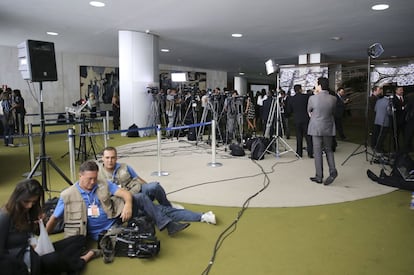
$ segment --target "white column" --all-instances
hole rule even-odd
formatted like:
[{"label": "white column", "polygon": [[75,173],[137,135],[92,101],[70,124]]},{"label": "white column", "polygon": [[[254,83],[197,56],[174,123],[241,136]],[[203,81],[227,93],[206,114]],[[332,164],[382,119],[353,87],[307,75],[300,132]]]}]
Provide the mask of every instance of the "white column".
[{"label": "white column", "polygon": [[151,84],[156,83],[159,87],[159,63],[158,58],[159,52],[158,41],[158,37],[154,35],[141,32],[127,31],[120,30],[119,33],[119,59],[120,103],[120,109],[121,129],[126,129],[134,123],[140,127],[146,127],[151,105],[152,95],[147,93],[147,87]]},{"label": "white column", "polygon": [[247,88],[247,82],[246,78],[237,76],[235,76],[234,79],[234,89],[238,91],[239,95],[246,95],[248,93]]}]

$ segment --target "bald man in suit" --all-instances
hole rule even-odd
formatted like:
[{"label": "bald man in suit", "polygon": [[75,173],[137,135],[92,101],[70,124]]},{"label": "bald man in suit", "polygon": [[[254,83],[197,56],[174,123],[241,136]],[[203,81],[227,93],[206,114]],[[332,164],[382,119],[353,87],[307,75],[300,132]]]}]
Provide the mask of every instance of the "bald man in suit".
[{"label": "bald man in suit", "polygon": [[308,112],[310,116],[310,119],[308,127],[308,134],[312,136],[313,149],[314,153],[315,167],[316,172],[315,177],[309,178],[317,183],[323,183],[323,163],[322,152],[325,151],[329,168],[329,175],[323,185],[330,185],[338,175],[335,165],[334,154],[332,148],[333,139],[336,133],[334,115],[335,115],[336,101],[336,97],[329,94],[329,83],[328,79],[324,77],[320,77],[317,81],[317,84],[315,88],[315,94],[309,98],[308,105]]}]

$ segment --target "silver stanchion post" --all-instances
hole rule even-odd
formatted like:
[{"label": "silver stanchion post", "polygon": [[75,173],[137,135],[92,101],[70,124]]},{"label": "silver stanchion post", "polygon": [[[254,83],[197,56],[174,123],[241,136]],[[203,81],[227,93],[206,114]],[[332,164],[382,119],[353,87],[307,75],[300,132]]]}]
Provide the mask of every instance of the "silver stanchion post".
[{"label": "silver stanchion post", "polygon": [[[107,127],[107,131],[109,131],[109,120],[110,114],[109,116],[109,112],[107,109],[106,114],[106,119],[105,117]],[[108,134],[105,136],[108,141],[110,139],[110,135]]]},{"label": "silver stanchion post", "polygon": [[213,167],[221,167],[222,165],[222,163],[220,163],[216,162],[216,121],[214,120],[212,120],[211,128],[212,130],[212,140],[211,144],[212,156],[212,160],[209,164],[208,162],[208,166]]},{"label": "silver stanchion post", "polygon": [[107,120],[105,119],[103,119],[103,125],[104,133],[103,137],[104,143],[104,148],[106,148],[108,146],[107,141],[109,139],[108,136],[108,127]]},{"label": "silver stanchion post", "polygon": [[169,174],[168,172],[162,171],[161,166],[161,125],[158,124],[157,127],[157,153],[158,167],[158,171],[153,172],[151,175],[156,176],[168,176]]},{"label": "silver stanchion post", "polygon": [[[32,125],[30,122],[28,125],[28,138],[29,150],[30,163],[29,165],[31,170],[35,162],[34,149],[32,133],[33,130]],[[37,176],[41,175],[41,172],[36,171],[33,176]],[[23,177],[27,177],[30,173],[31,172],[27,172],[22,175]]]},{"label": "silver stanchion post", "polygon": [[71,181],[74,182],[76,181],[75,166],[75,147],[74,130],[73,128],[69,128],[68,131],[68,139],[69,153],[70,165],[70,169]]}]

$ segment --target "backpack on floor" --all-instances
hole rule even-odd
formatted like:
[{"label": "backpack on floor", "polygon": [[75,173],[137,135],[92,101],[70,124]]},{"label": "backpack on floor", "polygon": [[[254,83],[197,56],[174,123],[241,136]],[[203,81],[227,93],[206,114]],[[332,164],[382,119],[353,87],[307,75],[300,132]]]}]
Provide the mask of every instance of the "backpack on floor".
[{"label": "backpack on floor", "polygon": [[257,137],[252,143],[251,148],[251,159],[256,160],[260,160],[264,158],[264,153],[266,149],[266,147],[265,138],[261,137]]},{"label": "backpack on floor", "polygon": [[131,125],[128,129],[127,136],[130,137],[139,137],[138,127],[135,123]]}]

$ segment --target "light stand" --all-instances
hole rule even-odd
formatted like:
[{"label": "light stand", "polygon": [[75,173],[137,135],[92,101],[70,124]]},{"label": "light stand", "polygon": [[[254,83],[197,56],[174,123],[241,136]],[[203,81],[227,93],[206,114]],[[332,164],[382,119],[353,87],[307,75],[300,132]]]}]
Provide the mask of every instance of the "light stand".
[{"label": "light stand", "polygon": [[[365,135],[365,139],[364,144],[362,144],[358,145],[356,149],[343,161],[341,165],[343,165],[353,156],[358,155],[362,153],[365,153],[366,161],[368,161],[368,155],[370,154],[368,151],[368,145],[369,129],[368,125],[369,123],[368,118],[369,100],[371,89],[371,58],[376,58],[380,56],[384,51],[382,45],[378,43],[374,43],[374,44],[370,46],[367,50],[368,55],[367,76],[367,89],[366,96],[365,119],[365,126],[366,130]],[[362,146],[364,146],[363,150],[359,151]]]},{"label": "light stand", "polygon": [[[266,125],[265,137],[270,137],[270,128],[273,121],[274,115],[276,110],[276,132],[273,137],[271,141],[268,145],[265,150],[259,158],[259,159],[263,159],[265,152],[270,152],[269,149],[274,142],[276,147],[275,150],[275,156],[278,158],[283,154],[290,152],[293,152],[297,158],[301,158],[293,149],[279,134],[279,123],[282,123],[281,119],[280,104],[278,96],[278,93],[280,89],[279,84],[279,68],[278,64],[274,64],[273,60],[269,59],[266,63],[266,69],[268,74],[275,73],[276,85],[276,96],[272,100],[271,108],[269,113],[269,117]],[[279,147],[279,142],[282,142],[287,150],[280,154]],[[269,122],[270,117],[271,119]]]},{"label": "light stand", "polygon": [[69,185],[73,185],[71,181],[59,168],[51,159],[50,157],[46,155],[45,142],[45,124],[44,109],[42,92],[43,90],[42,82],[39,82],[40,110],[40,131],[41,135],[40,150],[40,155],[32,169],[26,178],[32,178],[40,164],[41,166],[42,186],[45,191],[49,191],[47,184],[46,167],[46,163],[49,163],[62,177]]}]

